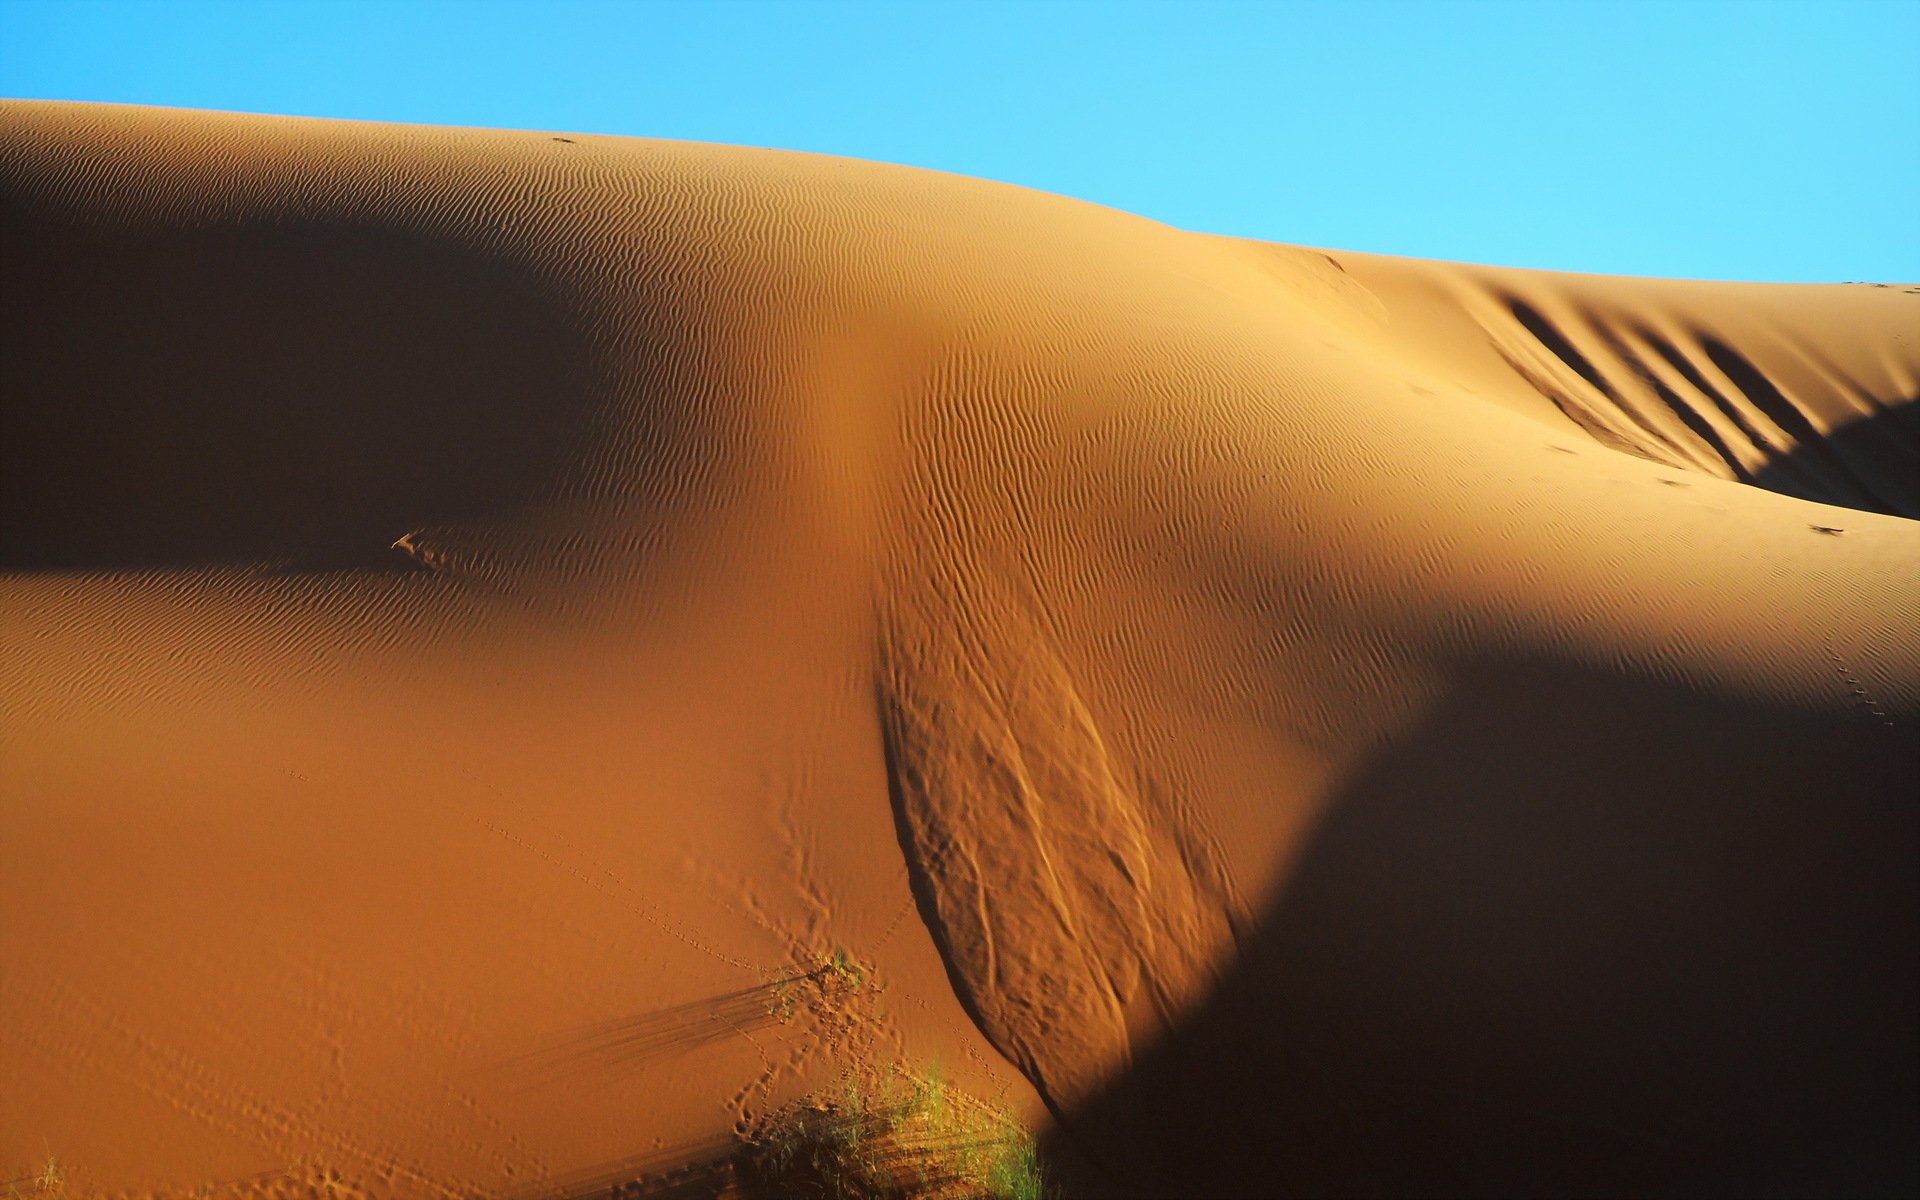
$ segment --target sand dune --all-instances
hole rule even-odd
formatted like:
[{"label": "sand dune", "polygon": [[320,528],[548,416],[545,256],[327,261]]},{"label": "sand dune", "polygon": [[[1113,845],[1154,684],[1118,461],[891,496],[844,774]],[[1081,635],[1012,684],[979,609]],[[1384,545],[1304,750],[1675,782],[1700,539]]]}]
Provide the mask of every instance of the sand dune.
[{"label": "sand dune", "polygon": [[1912,883],[1920,848],[1920,287],[1679,283],[1457,266],[1201,236],[1068,199],[931,172],[768,150],[20,101],[0,109],[5,214],[0,372],[0,862],[11,893],[0,933],[0,1172],[28,1180],[54,1160],[69,1192],[290,1194],[297,1183],[392,1195],[701,1194],[735,1138],[784,1104],[892,1070],[929,1071],[1032,1124],[1086,1194],[1911,1193],[1920,1183],[1920,913]]}]

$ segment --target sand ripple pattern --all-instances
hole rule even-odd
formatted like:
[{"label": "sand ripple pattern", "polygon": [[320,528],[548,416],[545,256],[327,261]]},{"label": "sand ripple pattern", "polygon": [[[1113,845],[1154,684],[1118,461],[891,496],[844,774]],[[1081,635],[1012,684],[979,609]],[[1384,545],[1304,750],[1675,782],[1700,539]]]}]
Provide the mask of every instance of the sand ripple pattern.
[{"label": "sand ripple pattern", "polygon": [[[1508,1157],[1512,1124],[1594,1095],[1583,1138],[1599,1159],[1646,1146],[1586,1135],[1612,1127],[1611,1095],[1677,1145],[1723,1117],[1771,1151],[1813,1110],[1850,1130],[1911,1091],[1914,989],[1881,963],[1910,914],[1911,777],[1920,758],[1920,292],[1906,287],[1775,287],[1548,275],[1218,239],[1053,195],[896,166],[670,142],[30,103],[0,106],[0,869],[27,903],[0,923],[0,1140],[49,1132],[91,1144],[104,1190],[297,1144],[413,1194],[507,1194],[816,1085],[836,1054],[957,1052],[1121,1155],[1166,1132],[1173,1180],[1226,1163],[1260,1190],[1317,1144],[1338,1170],[1284,1191],[1393,1193],[1371,1183],[1405,1165],[1407,1195],[1477,1190],[1447,1172]],[[591,1030],[565,1087],[528,1099],[474,1065],[524,1033]],[[896,1008],[821,994],[820,1013],[793,1017],[795,980],[837,978],[823,963],[893,963]],[[1649,1191],[1629,1168],[1618,1187],[1488,1183],[1490,1195]],[[1802,1034],[1806,1003],[1859,1053],[1827,1053]]]}]

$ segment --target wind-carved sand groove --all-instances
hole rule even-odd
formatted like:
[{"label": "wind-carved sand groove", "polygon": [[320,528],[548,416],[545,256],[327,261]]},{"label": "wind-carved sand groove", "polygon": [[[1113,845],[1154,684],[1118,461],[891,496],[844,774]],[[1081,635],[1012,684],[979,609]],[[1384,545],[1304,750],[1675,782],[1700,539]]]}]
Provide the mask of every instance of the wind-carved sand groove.
[{"label": "wind-carved sand groove", "polygon": [[1232,933],[1224,887],[1190,862],[1159,816],[1144,808],[1044,633],[1002,609],[992,629],[954,603],[895,612],[882,655],[879,695],[903,843],[913,869],[915,889],[958,987],[987,1035],[1034,1080],[1050,1103],[1063,1111],[1125,1067],[1135,1038],[1163,1032],[1208,983]]},{"label": "wind-carved sand groove", "polygon": [[[1919,389],[1907,395],[1877,393],[1828,362],[1792,335],[1768,329],[1750,337],[1751,344],[1796,367],[1806,381],[1798,392],[1786,388],[1729,339],[1697,323],[1656,313],[1612,313],[1590,302],[1508,292],[1492,297],[1528,337],[1515,339],[1503,331],[1500,317],[1487,317],[1488,332],[1511,367],[1599,443],[1661,464],[1706,473],[1825,503],[1909,517],[1920,516]],[[1849,422],[1878,422],[1859,445],[1833,439]],[[1567,312],[1561,320],[1546,315],[1549,306]]]}]

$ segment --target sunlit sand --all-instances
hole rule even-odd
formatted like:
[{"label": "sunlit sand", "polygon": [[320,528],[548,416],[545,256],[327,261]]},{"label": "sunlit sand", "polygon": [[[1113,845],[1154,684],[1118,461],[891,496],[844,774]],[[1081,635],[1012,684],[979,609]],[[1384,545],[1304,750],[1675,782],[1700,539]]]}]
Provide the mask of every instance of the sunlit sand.
[{"label": "sunlit sand", "polygon": [[962,1105],[1033,1130],[1053,1170],[1093,1194],[1522,1194],[1911,1186],[1918,1112],[1914,876],[1920,752],[1920,288],[1667,282],[1460,266],[1204,236],[1070,199],[929,171],[759,149],[22,101],[3,106],[0,638],[0,1178],[115,1194],[601,1195],[747,1187],[737,1154],[776,1113],[936,1077]]}]

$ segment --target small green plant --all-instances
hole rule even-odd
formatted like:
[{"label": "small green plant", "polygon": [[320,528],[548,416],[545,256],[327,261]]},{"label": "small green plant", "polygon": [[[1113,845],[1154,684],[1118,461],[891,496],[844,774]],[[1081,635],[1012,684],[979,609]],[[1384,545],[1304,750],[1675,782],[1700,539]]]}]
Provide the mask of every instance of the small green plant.
[{"label": "small green plant", "polygon": [[835,1000],[859,991],[868,985],[868,971],[843,948],[835,948],[832,952],[815,955],[805,967],[781,971],[768,986],[768,1013],[782,1023],[791,1022],[804,1004]]},{"label": "small green plant", "polygon": [[861,987],[865,979],[865,971],[844,948],[836,947],[834,951],[819,960],[818,969],[824,977],[846,990],[856,990]]},{"label": "small green plant", "polygon": [[831,1098],[814,1098],[782,1109],[760,1124],[750,1138],[744,1165],[748,1176],[771,1194],[841,1200],[1048,1200],[1050,1196],[1031,1136],[1009,1112],[968,1096],[941,1080],[936,1070],[925,1075],[891,1074],[873,1086],[849,1077]]}]

